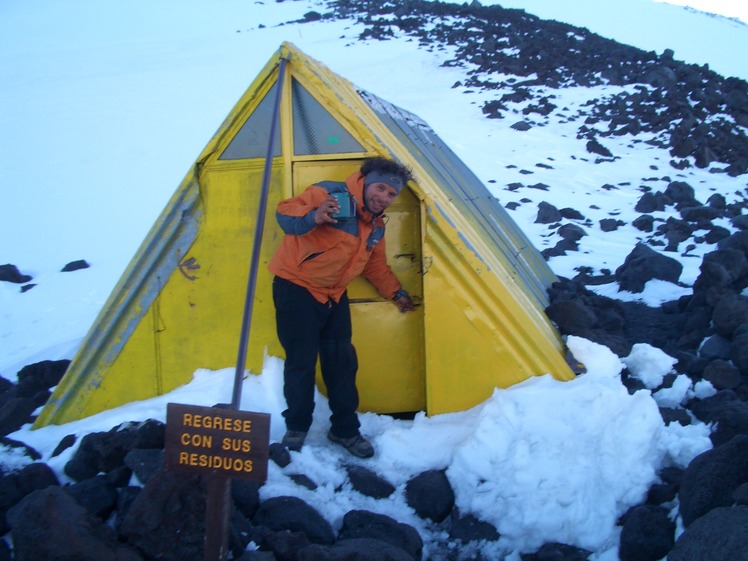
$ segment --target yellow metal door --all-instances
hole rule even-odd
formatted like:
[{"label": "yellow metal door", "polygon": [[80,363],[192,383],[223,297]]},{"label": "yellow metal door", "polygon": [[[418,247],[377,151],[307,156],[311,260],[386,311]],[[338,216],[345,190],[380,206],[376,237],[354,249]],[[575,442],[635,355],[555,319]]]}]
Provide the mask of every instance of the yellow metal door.
[{"label": "yellow metal door", "polygon": [[[418,305],[415,312],[401,314],[393,303],[382,298],[368,281],[359,277],[348,287],[353,327],[353,340],[359,359],[358,385],[361,410],[388,413],[420,411],[426,408],[422,298],[420,201],[406,187],[386,213],[386,242],[388,262],[405,289],[409,292]],[[343,181],[346,177],[360,168],[361,160],[295,162],[293,170],[293,194],[298,194],[312,184],[327,180]],[[324,392],[324,387],[318,374],[318,384]]]}]

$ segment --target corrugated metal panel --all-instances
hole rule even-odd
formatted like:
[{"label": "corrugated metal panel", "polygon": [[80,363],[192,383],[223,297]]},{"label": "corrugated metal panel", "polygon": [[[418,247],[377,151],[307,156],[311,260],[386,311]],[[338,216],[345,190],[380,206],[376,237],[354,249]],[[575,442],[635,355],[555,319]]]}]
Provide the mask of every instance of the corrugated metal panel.
[{"label": "corrugated metal panel", "polygon": [[[411,153],[419,156],[419,164],[425,167],[461,214],[473,224],[480,236],[500,252],[507,270],[542,310],[549,304],[546,289],[557,279],[535,248],[502,206],[475,175],[452,151],[425,122],[415,115],[377,97],[369,92],[359,91],[360,95],[377,114],[386,126]],[[472,245],[463,237],[468,247]]]},{"label": "corrugated metal panel", "polygon": [[[89,398],[93,391],[100,387],[108,370],[115,362],[158,295],[167,279],[177,270],[202,226],[203,212],[199,184],[191,172],[172,198],[151,230],[108,299],[82,343],[68,370],[37,419],[35,426],[39,427],[62,418],[68,420],[82,417]],[[153,385],[158,389],[161,385],[160,376],[150,376],[147,386]],[[131,384],[134,392],[140,390],[137,384]],[[151,389],[143,389],[147,394]]]}]

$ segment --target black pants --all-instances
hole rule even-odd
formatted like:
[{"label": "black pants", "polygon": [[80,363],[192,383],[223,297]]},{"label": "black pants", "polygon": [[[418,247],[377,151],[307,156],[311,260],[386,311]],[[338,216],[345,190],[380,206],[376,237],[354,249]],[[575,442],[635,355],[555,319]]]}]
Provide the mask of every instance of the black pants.
[{"label": "black pants", "polygon": [[359,402],[356,380],[358,365],[356,353],[351,341],[352,331],[348,296],[345,292],[339,302],[320,303],[304,288],[275,276],[273,284],[273,295],[276,311],[277,334],[286,354],[284,369],[284,392],[287,408],[283,413],[288,430],[308,431],[311,425],[314,406],[315,372],[318,356],[331,410],[331,428],[334,434],[342,438],[347,438],[357,435],[360,425],[356,412]]}]

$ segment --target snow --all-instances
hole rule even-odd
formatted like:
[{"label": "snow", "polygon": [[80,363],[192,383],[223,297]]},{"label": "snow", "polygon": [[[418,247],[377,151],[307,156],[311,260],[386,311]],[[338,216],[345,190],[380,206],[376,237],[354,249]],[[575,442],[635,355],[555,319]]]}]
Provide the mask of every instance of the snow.
[{"label": "snow", "polygon": [[653,389],[661,385],[665,376],[670,372],[677,361],[660,350],[648,344],[634,344],[629,356],[624,358],[623,362],[628,368],[632,375],[642,381],[647,388]]},{"label": "snow", "polygon": [[[286,24],[322,7],[316,1],[264,2],[186,0],[97,2],[93,0],[7,0],[0,5],[0,171],[0,263],[12,263],[33,277],[34,288],[21,294],[16,284],[0,283],[0,374],[13,381],[20,367],[44,359],[70,358],[136,249],[199,152],[274,51],[287,40],[360,87],[417,114],[435,130],[503,202],[521,202],[511,214],[541,250],[558,241],[533,219],[538,201],[578,208],[594,223],[613,215],[628,224],[611,235],[592,228],[575,253],[549,261],[557,275],[573,277],[578,266],[615,270],[642,235],[630,226],[637,194],[620,186],[641,183],[643,170],[651,170],[654,188],[665,188],[664,175],[689,181],[701,201],[715,192],[727,195],[745,191],[746,180],[696,169],[678,173],[668,166],[669,154],[628,138],[605,139],[617,161],[600,164],[581,159],[575,125],[561,119],[521,134],[508,128],[511,122],[485,119],[479,107],[503,92],[470,92],[451,86],[464,77],[464,69],[440,66],[449,51],[428,52],[406,37],[382,42],[356,42],[361,26],[349,21]],[[650,393],[673,367],[674,359],[651,347],[637,344],[629,357],[618,358],[608,348],[571,336],[567,346],[588,371],[571,382],[558,382],[548,374],[505,389],[468,411],[404,421],[370,413],[361,414],[362,430],[378,451],[365,465],[390,480],[399,490],[389,499],[375,500],[353,492],[341,466],[352,458],[325,440],[329,410],[321,393],[308,443],[285,469],[271,463],[263,497],[293,494],[311,503],[337,528],[346,511],[357,507],[383,513],[416,527],[427,542],[448,542],[440,525],[420,520],[405,503],[402,489],[409,478],[428,469],[446,470],[460,510],[496,525],[502,540],[465,547],[512,560],[546,542],[562,542],[590,549],[596,561],[617,560],[618,517],[641,500],[663,466],[685,467],[694,456],[710,448],[709,427],[701,424],[665,426],[656,409],[714,392],[706,381],[695,386],[682,374],[669,389]],[[648,0],[589,1],[509,0],[500,4],[579,25],[646,49],[674,48],[677,58],[709,66],[720,73],[747,78],[748,29],[743,22]],[[82,420],[32,431],[28,426],[9,436],[33,446],[65,482],[63,467],[74,450],[50,457],[63,436],[108,430],[122,422],[165,418],[167,402],[204,405],[230,401],[234,370],[196,371],[192,382],[163,396],[127,405]],[[282,438],[282,360],[269,356],[262,372],[244,379],[242,409],[271,413],[271,440]],[[655,306],[689,293],[703,254],[713,249],[705,244],[678,258],[685,266],[679,285],[651,280],[642,294],[620,293],[615,284],[596,287],[598,293]],[[615,94],[620,87],[552,91],[570,116],[591,98]],[[552,185],[528,203],[504,186],[514,182]],[[649,388],[629,395],[619,376],[625,366]],[[314,492],[294,484],[289,475],[303,472],[320,486]],[[5,449],[0,460],[7,467],[24,465],[29,460]],[[75,259],[87,259],[92,268],[63,274],[60,268]],[[727,1],[724,15],[747,20]],[[534,170],[529,180],[519,170]]]}]

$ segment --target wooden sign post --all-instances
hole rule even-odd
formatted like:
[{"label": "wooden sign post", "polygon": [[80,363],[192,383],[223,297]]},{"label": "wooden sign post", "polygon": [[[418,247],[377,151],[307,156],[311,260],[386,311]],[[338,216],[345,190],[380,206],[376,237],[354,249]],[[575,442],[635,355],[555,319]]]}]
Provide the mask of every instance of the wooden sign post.
[{"label": "wooden sign post", "polygon": [[207,476],[208,486],[206,524],[205,561],[225,561],[227,552],[228,522],[231,482],[232,477],[262,482],[266,481],[268,469],[270,414],[227,409],[169,403],[167,409],[165,447],[165,467],[173,471]]}]

